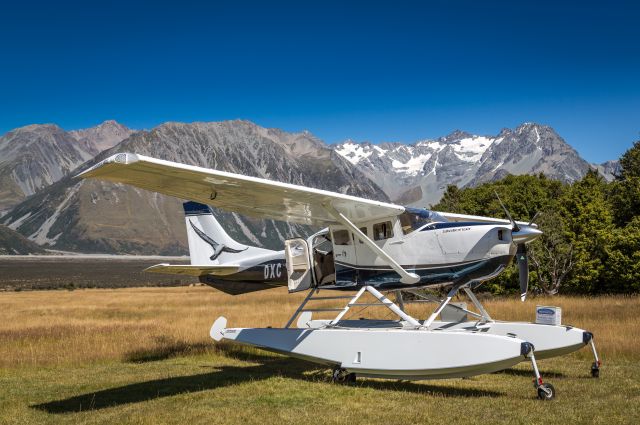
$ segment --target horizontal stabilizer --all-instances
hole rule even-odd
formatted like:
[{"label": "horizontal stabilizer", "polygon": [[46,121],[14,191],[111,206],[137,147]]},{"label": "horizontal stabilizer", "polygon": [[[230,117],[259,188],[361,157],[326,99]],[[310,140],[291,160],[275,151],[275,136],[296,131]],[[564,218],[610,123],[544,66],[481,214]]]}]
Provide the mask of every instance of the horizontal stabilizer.
[{"label": "horizontal stabilizer", "polygon": [[144,270],[146,272],[168,274],[185,275],[198,277],[206,275],[223,276],[230,275],[238,272],[241,268],[237,265],[173,265],[164,263],[152,266]]}]

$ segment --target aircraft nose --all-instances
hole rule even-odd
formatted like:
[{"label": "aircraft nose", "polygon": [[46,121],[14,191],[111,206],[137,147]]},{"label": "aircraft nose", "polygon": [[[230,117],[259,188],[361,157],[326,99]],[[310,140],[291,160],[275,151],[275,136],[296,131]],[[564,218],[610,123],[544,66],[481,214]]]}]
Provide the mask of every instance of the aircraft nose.
[{"label": "aircraft nose", "polygon": [[526,243],[530,242],[534,240],[543,233],[543,232],[536,228],[527,226],[523,226],[517,231],[512,231],[512,239],[515,244]]}]

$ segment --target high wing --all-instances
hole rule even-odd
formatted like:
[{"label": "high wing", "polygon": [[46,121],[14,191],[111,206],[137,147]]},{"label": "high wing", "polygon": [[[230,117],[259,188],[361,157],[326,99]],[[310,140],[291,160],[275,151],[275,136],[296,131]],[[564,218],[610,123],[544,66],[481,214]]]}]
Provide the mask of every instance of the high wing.
[{"label": "high wing", "polygon": [[193,276],[197,277],[206,275],[223,276],[230,275],[238,272],[241,268],[237,265],[213,265],[209,266],[191,265],[174,265],[163,263],[149,267],[143,271],[147,272],[167,274],[172,274]]},{"label": "high wing", "polygon": [[405,210],[402,206],[306,187],[182,164],[130,153],[118,153],[104,160],[78,175],[82,178],[97,178],[122,183],[180,198],[192,200],[249,216],[322,226],[341,223],[330,211],[335,209],[353,222],[369,221],[398,215]]},{"label": "high wing", "polygon": [[[448,221],[453,222],[473,222],[492,223],[496,223],[509,224],[510,220],[481,216],[471,215],[451,213],[447,212],[433,211],[435,213],[443,217]],[[520,221],[516,221],[517,225],[524,226],[537,227],[536,223],[531,223]]]}]

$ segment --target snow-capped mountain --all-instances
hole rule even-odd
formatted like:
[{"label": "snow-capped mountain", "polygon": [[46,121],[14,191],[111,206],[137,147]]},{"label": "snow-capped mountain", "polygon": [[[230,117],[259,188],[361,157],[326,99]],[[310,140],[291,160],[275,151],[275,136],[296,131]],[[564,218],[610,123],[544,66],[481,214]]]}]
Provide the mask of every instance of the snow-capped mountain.
[{"label": "snow-capped mountain", "polygon": [[112,121],[108,121],[96,127],[75,132],[67,132],[55,124],[30,125],[13,130],[0,137],[0,214],[29,196],[59,180],[84,162],[92,158],[107,146],[111,147],[131,134],[131,130]]},{"label": "snow-capped mountain", "polygon": [[392,201],[408,205],[427,206],[438,202],[447,185],[454,184],[460,187],[471,186],[503,177],[507,174],[543,173],[550,177],[569,182],[581,178],[591,166],[550,127],[526,122],[514,130],[504,129],[497,136],[480,136],[461,131],[456,131],[447,136],[432,140],[423,140],[412,144],[392,143],[373,144],[348,141],[333,146],[335,151],[361,170],[374,181],[380,185]]},{"label": "snow-capped mountain", "polygon": [[[15,205],[0,219],[0,223],[18,232],[40,246],[68,251],[155,254],[183,254],[187,252],[184,219],[180,200],[121,185],[98,181],[77,181],[72,175],[116,152],[133,152],[173,161],[330,190],[383,201],[391,200],[401,204],[425,206],[436,203],[448,184],[471,186],[503,177],[507,174],[541,173],[566,181],[573,181],[583,176],[590,166],[549,127],[536,124],[524,124],[513,130],[505,129],[495,136],[480,136],[458,131],[434,140],[423,140],[412,144],[384,143],[377,145],[347,141],[338,145],[329,146],[308,132],[292,133],[261,127],[249,121],[234,121],[199,123],[165,123],[149,131],[133,132],[114,122],[106,122],[92,129],[67,132],[54,125],[29,126],[14,130],[0,139],[0,205]],[[281,250],[284,238],[306,235],[310,229],[298,225],[255,219],[215,210],[216,215],[232,236],[242,242]],[[611,177],[617,166],[615,161],[598,166],[603,175]],[[113,144],[121,136],[124,140],[94,157],[91,152]],[[13,189],[27,187],[15,197]]]}]

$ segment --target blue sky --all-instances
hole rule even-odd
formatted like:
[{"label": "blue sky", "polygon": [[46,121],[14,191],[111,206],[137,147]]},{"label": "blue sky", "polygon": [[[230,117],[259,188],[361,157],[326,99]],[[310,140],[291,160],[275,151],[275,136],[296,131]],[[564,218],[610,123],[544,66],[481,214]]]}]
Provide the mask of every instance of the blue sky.
[{"label": "blue sky", "polygon": [[53,122],[70,129],[93,126],[106,119],[115,119],[133,128],[150,128],[166,121],[215,121],[239,118],[290,131],[308,130],[330,143],[350,138],[361,141],[412,141],[444,135],[458,128],[479,134],[497,134],[501,129],[529,121],[551,125],[590,162],[616,158],[640,138],[640,7],[637,1],[578,2],[542,1],[303,2],[139,2],[123,2],[14,2],[3,4],[0,27],[0,134],[25,124]]}]

